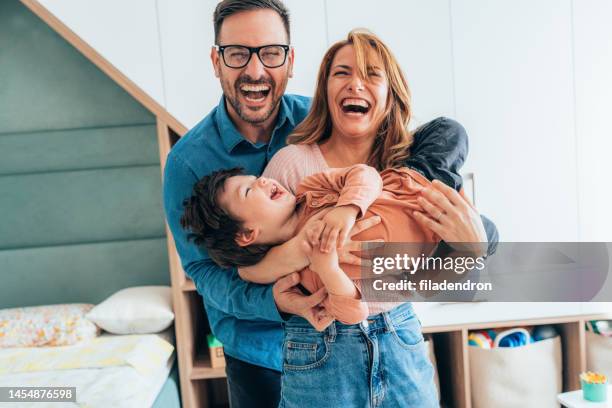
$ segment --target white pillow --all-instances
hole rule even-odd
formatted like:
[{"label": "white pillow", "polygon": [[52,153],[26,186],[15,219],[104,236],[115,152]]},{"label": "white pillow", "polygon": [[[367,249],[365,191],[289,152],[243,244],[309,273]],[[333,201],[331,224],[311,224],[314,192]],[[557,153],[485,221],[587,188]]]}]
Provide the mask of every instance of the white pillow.
[{"label": "white pillow", "polygon": [[120,290],[92,309],[86,316],[90,320],[103,329],[114,334],[141,334],[156,333],[162,331],[170,326],[174,319],[172,304],[171,288],[166,286],[142,286],[128,288]]}]

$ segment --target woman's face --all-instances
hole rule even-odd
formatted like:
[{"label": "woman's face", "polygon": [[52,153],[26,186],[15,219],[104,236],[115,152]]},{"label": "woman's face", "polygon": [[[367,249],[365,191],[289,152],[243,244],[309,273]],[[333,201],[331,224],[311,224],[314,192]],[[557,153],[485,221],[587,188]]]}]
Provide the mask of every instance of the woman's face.
[{"label": "woman's face", "polygon": [[375,137],[379,127],[382,122],[386,106],[388,90],[388,80],[381,60],[376,56],[371,58],[371,66],[368,67],[367,78],[364,80],[359,77],[353,45],[346,45],[337,52],[332,62],[329,78],[327,84],[327,99],[333,127],[332,135],[339,134],[345,137],[360,138],[366,138]]}]

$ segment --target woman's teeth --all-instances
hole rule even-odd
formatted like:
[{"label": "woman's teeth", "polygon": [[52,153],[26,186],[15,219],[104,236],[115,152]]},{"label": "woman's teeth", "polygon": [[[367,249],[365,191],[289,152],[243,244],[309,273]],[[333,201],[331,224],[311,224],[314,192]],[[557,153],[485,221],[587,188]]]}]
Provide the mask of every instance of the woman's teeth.
[{"label": "woman's teeth", "polygon": [[362,99],[351,98],[347,98],[342,101],[341,107],[343,111],[348,114],[357,115],[362,115],[368,112],[370,107],[368,102]]}]

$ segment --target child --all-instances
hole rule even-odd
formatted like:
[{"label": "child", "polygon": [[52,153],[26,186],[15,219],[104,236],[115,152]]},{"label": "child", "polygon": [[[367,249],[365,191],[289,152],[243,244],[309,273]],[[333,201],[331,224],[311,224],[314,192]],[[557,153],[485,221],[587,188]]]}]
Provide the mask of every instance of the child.
[{"label": "child", "polygon": [[[212,259],[222,265],[237,265],[242,266],[256,264],[271,245],[281,243],[293,237],[311,217],[320,217],[320,221],[311,225],[311,235],[316,236],[316,230],[323,230],[320,247],[327,248],[324,253],[317,244],[305,249],[312,265],[301,272],[301,284],[312,293],[325,285],[329,296],[322,305],[332,317],[346,324],[357,324],[369,315],[367,304],[361,301],[358,288],[362,269],[354,265],[338,265],[336,246],[336,239],[342,243],[358,216],[380,216],[381,223],[353,237],[360,241],[382,239],[388,242],[406,242],[425,243],[436,242],[440,239],[429,231],[423,230],[412,217],[412,211],[423,210],[418,203],[419,191],[430,182],[417,172],[408,168],[384,170],[380,175],[374,168],[364,165],[356,165],[345,169],[333,169],[307,177],[299,186],[296,197],[274,180],[243,175],[236,169],[218,171],[206,177],[195,186],[193,195],[185,210],[184,226],[189,227],[197,243],[205,245]],[[257,283],[273,282],[280,277],[271,272],[256,278]]]}]

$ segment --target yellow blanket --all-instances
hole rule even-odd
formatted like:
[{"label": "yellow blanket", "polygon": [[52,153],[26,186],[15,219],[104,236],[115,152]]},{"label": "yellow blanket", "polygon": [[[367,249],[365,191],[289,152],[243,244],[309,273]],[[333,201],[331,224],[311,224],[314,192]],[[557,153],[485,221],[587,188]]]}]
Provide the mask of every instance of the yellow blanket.
[{"label": "yellow blanket", "polygon": [[133,366],[139,373],[146,374],[157,368],[168,360],[174,349],[172,345],[156,335],[124,335],[120,336],[102,336],[78,345],[55,347],[23,348],[14,348],[0,349],[0,374],[66,369],[85,368],[97,368],[117,366]]}]

